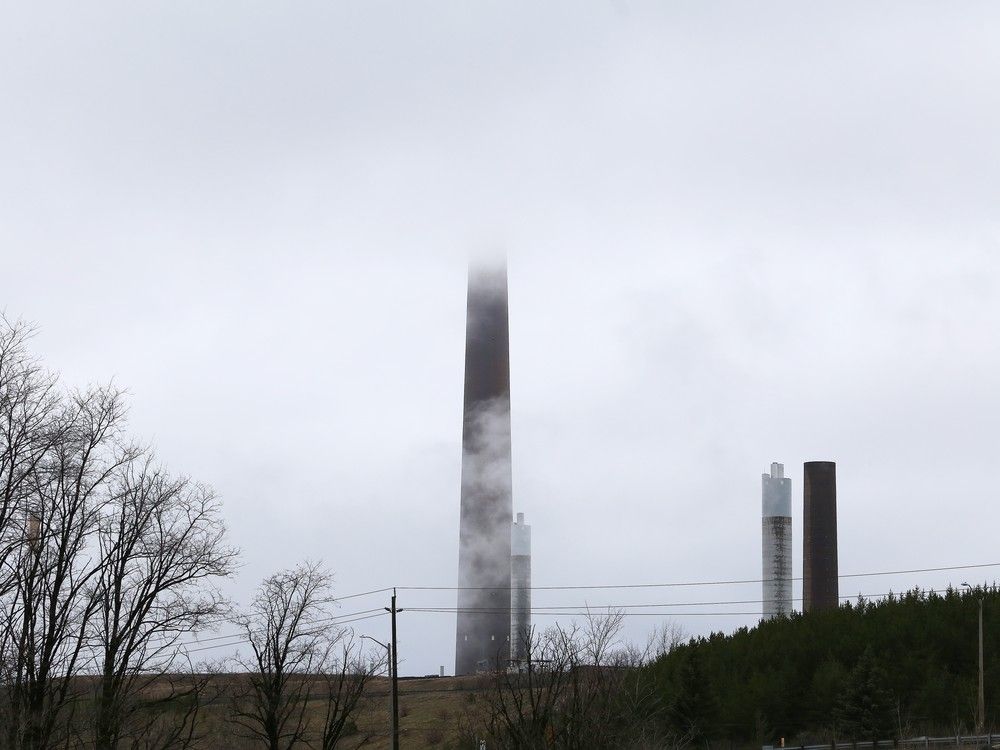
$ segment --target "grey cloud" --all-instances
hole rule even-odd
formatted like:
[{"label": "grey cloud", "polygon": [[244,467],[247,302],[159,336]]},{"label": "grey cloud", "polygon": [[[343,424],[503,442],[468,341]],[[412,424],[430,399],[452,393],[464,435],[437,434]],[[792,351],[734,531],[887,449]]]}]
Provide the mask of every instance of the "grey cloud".
[{"label": "grey cloud", "polygon": [[[485,246],[509,254],[514,497],[532,523],[536,585],[752,577],[759,568],[759,475],[773,459],[784,463],[793,485],[794,538],[801,539],[801,462],[817,458],[838,461],[843,572],[982,560],[990,548],[998,349],[1000,67],[995,4],[971,3],[960,14],[934,3],[627,3],[486,4],[326,3],[117,3],[12,5],[0,30],[0,259],[0,306],[41,326],[35,350],[71,384],[114,378],[131,392],[133,432],[153,442],[170,467],[216,486],[247,563],[231,594],[244,600],[262,575],[306,557],[330,562],[341,594],[394,585],[455,582],[461,457],[463,330],[467,255]],[[401,618],[406,673],[430,673],[452,659],[454,620],[415,613]],[[689,633],[750,623],[754,618],[719,616],[684,620]],[[400,604],[455,603],[447,594],[404,594]],[[620,592],[596,605],[655,600],[654,594]],[[641,642],[656,618],[633,618],[627,636]],[[579,604],[582,596],[549,592],[533,604]],[[946,583],[944,576],[876,582],[895,587]]]}]

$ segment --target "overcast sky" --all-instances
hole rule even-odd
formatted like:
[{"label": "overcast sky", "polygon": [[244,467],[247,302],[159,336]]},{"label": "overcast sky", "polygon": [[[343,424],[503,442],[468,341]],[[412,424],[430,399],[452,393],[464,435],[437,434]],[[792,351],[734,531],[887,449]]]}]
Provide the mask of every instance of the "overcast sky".
[{"label": "overcast sky", "polygon": [[[795,572],[800,576],[802,461],[838,462],[841,573],[1000,562],[996,548],[1000,354],[1000,4],[992,2],[566,2],[186,1],[5,2],[0,12],[0,308],[39,325],[35,351],[71,385],[113,379],[130,391],[132,433],[154,443],[170,468],[212,484],[223,497],[233,542],[243,549],[244,568],[227,589],[241,603],[264,575],[307,558],[323,558],[335,571],[340,595],[389,586],[456,585],[466,266],[470,252],[499,251],[509,255],[514,503],[532,526],[536,586],[760,578],[760,474],[779,460],[793,480]],[[454,615],[400,614],[401,673],[423,674],[454,663]],[[759,585],[664,590],[535,592],[535,606],[760,599]],[[842,595],[996,578],[995,569],[841,581]],[[689,634],[731,629],[756,617],[712,614],[676,618]],[[400,606],[455,605],[455,592],[406,592]],[[633,617],[626,635],[640,641],[661,617]],[[381,596],[344,601],[344,613],[383,605]],[[357,626],[384,641],[389,623],[375,618]]]}]

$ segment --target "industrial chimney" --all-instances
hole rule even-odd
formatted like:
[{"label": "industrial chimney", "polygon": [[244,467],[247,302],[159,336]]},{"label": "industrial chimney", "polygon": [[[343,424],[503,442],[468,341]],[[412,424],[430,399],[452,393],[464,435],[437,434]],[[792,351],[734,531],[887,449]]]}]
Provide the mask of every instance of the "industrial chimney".
[{"label": "industrial chimney", "polygon": [[531,528],[524,523],[524,514],[519,512],[511,528],[511,648],[511,661],[520,664],[527,662],[529,657],[531,634]]},{"label": "industrial chimney", "polygon": [[778,616],[790,616],[792,607],[792,594],[791,590],[792,568],[791,479],[784,477],[783,463],[771,463],[770,474],[762,474],[762,618],[766,620]]},{"label": "industrial chimney", "polygon": [[506,665],[510,657],[511,611],[511,527],[512,517],[508,316],[506,267],[502,266],[470,268],[468,286],[459,554],[459,580],[455,675],[469,674]]},{"label": "industrial chimney", "polygon": [[836,493],[836,466],[834,462],[814,461],[804,463],[803,496],[803,612],[839,607]]}]

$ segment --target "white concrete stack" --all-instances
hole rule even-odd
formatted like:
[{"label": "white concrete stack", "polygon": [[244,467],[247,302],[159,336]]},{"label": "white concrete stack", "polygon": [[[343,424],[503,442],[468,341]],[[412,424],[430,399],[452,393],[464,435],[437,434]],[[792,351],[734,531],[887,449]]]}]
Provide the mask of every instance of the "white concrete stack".
[{"label": "white concrete stack", "polygon": [[517,664],[527,661],[529,654],[531,635],[531,528],[524,523],[524,513],[517,513],[516,519],[511,528],[511,650],[511,661]]},{"label": "white concrete stack", "polygon": [[766,620],[778,616],[790,616],[792,609],[792,530],[791,507],[791,479],[784,477],[783,463],[772,463],[770,474],[762,474],[762,618]]}]

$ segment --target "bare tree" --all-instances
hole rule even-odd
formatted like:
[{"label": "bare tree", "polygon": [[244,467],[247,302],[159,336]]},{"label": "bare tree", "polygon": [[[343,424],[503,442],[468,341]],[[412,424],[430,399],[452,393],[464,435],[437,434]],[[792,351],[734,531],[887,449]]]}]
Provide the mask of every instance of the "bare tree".
[{"label": "bare tree", "polygon": [[[69,393],[27,352],[31,327],[0,317],[0,749],[36,750],[80,744],[112,749],[127,735],[133,747],[154,748],[189,744],[206,677],[176,667],[176,639],[184,632],[193,632],[225,612],[225,603],[209,582],[232,571],[235,551],[225,548],[218,502],[209,490],[184,479],[170,479],[124,438],[125,406],[121,392],[109,385]],[[149,709],[141,718],[135,710],[139,704]]]},{"label": "bare tree", "polygon": [[27,350],[26,345],[34,330],[22,321],[11,322],[0,314],[0,597],[16,585],[16,560],[29,532],[28,502],[35,473],[58,439],[60,427],[58,416],[61,404],[55,377],[44,371]]},{"label": "bare tree", "polygon": [[47,748],[66,735],[76,694],[74,678],[86,667],[88,630],[95,608],[92,583],[101,571],[100,553],[93,541],[107,497],[106,487],[113,472],[131,458],[131,451],[119,442],[125,411],[120,392],[108,386],[70,394],[52,417],[51,444],[35,464],[22,485],[27,531],[6,557],[8,582],[0,604],[0,652],[5,670],[3,704],[7,744],[13,748]]},{"label": "bare tree", "polygon": [[386,657],[367,658],[357,641],[345,634],[339,640],[328,643],[328,652],[320,667],[320,678],[324,687],[322,698],[324,705],[324,716],[319,738],[321,750],[334,750],[341,746],[341,741],[355,732],[352,720],[361,702],[370,679],[381,671],[387,662]]},{"label": "bare tree", "polygon": [[[180,637],[218,623],[229,611],[229,606],[214,584],[233,573],[238,552],[226,544],[220,503],[210,489],[184,478],[173,478],[155,464],[148,452],[121,466],[112,479],[111,498],[100,521],[98,536],[102,563],[94,585],[95,610],[94,635],[100,667],[94,718],[94,746],[100,750],[116,750],[123,740],[135,740],[137,732],[145,738],[143,747],[152,747],[146,720],[137,714],[150,706],[144,695],[153,687],[168,685],[173,689],[155,699],[158,705],[183,698],[190,706],[200,684],[198,680],[177,680],[176,671],[181,654],[178,643]],[[170,732],[159,734],[166,746],[184,746],[183,735]]]},{"label": "bare tree", "polygon": [[581,646],[582,656],[586,663],[596,666],[602,666],[606,664],[610,655],[616,644],[624,625],[625,613],[623,609],[608,608],[606,612],[593,611],[588,607],[585,612],[584,638]]},{"label": "bare tree", "polygon": [[288,750],[306,742],[310,731],[306,709],[314,688],[313,676],[329,652],[330,630],[334,627],[326,616],[332,603],[332,574],[319,563],[306,562],[293,569],[278,572],[264,580],[251,604],[249,613],[238,620],[246,635],[252,656],[238,662],[249,674],[249,690],[236,699],[232,719],[252,736],[260,740],[271,750]]},{"label": "bare tree", "polygon": [[[207,707],[218,700],[222,689],[216,677],[222,669],[222,664],[194,664],[188,661],[183,665],[173,664],[171,671],[163,673],[156,680],[143,686],[133,695],[124,731],[119,739],[119,746],[125,746],[133,750],[162,750],[166,748],[183,748],[202,747],[208,733],[201,719]],[[79,738],[78,746],[82,748],[95,747],[93,732]]]},{"label": "bare tree", "polygon": [[644,679],[640,669],[647,660],[633,649],[616,646],[624,620],[623,612],[610,610],[605,613],[588,612],[583,625],[555,626],[539,636],[532,634],[529,658],[524,668],[517,671],[497,671],[487,692],[486,709],[480,719],[480,733],[489,738],[489,746],[509,749],[562,748],[569,750],[592,748],[660,747],[676,743],[664,735],[657,721],[662,711],[656,692]]},{"label": "bare tree", "polygon": [[531,632],[524,671],[496,670],[487,693],[487,706],[480,730],[490,739],[490,746],[507,749],[522,748],[529,750],[552,747],[562,724],[562,709],[578,659],[577,637],[578,631],[575,624],[568,630],[556,627],[541,635]]},{"label": "bare tree", "polygon": [[639,665],[649,665],[671,652],[679,646],[686,642],[686,633],[680,625],[672,621],[667,621],[655,627],[652,632],[648,634],[645,644],[641,646],[634,643],[626,643],[617,650],[617,656],[630,664]]},{"label": "bare tree", "polygon": [[676,622],[668,621],[655,628],[647,644],[647,658],[654,661],[671,653],[686,641],[687,636],[683,628]]}]

